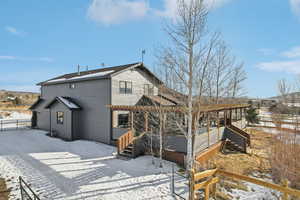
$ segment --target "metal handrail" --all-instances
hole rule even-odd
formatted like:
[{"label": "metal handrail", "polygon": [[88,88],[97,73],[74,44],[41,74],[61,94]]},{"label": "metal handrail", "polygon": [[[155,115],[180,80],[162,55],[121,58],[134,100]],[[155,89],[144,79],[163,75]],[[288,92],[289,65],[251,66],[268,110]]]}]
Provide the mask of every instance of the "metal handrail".
[{"label": "metal handrail", "polygon": [[[24,199],[23,196],[24,196],[23,193],[24,191],[29,199],[30,197],[30,200],[41,200],[38,196],[30,187],[24,180],[20,175],[19,177],[19,181],[21,194],[21,198],[22,200]],[[26,187],[27,188],[29,189],[33,196],[33,198],[31,198],[30,194],[26,191],[22,184],[24,184]]]}]

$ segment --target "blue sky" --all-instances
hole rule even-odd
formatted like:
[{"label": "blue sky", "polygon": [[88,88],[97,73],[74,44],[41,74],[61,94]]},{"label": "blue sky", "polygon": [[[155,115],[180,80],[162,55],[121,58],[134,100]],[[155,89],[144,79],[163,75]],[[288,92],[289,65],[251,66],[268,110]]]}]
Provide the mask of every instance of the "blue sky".
[{"label": "blue sky", "polygon": [[[71,0],[49,1],[28,0],[24,1],[14,0],[0,0],[0,89],[30,91],[39,91],[34,84],[60,74],[74,72],[78,65],[89,65],[91,69],[98,68],[102,62],[109,66],[136,62],[141,60],[141,50],[146,49],[145,63],[150,67],[154,65],[154,59],[155,48],[162,43],[166,42],[166,36],[162,30],[162,24],[164,20],[174,17],[175,0]],[[209,25],[211,29],[221,31],[225,40],[229,45],[237,59],[245,62],[245,68],[248,78],[245,84],[249,96],[256,97],[264,97],[276,95],[276,80],[283,78],[294,80],[300,71],[300,0],[254,0],[250,1],[244,0],[205,0],[213,7],[209,17]]]}]

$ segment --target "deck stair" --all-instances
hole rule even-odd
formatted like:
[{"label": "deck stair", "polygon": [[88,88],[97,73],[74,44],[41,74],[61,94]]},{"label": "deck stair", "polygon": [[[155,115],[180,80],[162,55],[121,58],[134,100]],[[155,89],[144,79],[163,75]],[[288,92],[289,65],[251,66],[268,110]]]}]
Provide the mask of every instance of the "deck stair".
[{"label": "deck stair", "polygon": [[232,125],[230,125],[225,128],[224,134],[222,139],[225,141],[225,148],[227,148],[231,150],[234,150],[239,151],[245,153],[247,152],[247,146],[250,146],[250,135],[244,131]]},{"label": "deck stair", "polygon": [[131,130],[128,131],[128,132],[124,134],[120,137],[118,138],[117,143],[118,155],[121,156],[129,158],[134,158],[134,146],[133,144],[134,138],[133,134]]},{"label": "deck stair", "polygon": [[123,150],[119,153],[119,155],[130,158],[133,158],[134,156],[133,148],[133,144],[132,143],[130,144]]},{"label": "deck stair", "polygon": [[229,128],[239,134],[247,138],[247,145],[250,146],[251,144],[251,139],[249,134],[243,130],[235,126],[231,125],[229,125]]}]

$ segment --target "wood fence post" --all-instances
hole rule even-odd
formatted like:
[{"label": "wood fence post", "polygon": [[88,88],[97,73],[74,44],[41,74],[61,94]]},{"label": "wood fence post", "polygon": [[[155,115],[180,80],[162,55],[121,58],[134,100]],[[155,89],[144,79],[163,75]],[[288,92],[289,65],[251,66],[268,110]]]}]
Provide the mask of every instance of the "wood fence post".
[{"label": "wood fence post", "polygon": [[189,185],[190,187],[189,200],[194,200],[195,198],[195,193],[194,189],[195,181],[194,179],[195,175],[194,167],[192,170],[191,168],[190,174],[190,178],[189,176],[190,181]]},{"label": "wood fence post", "polygon": [[[289,183],[287,179],[284,179],[282,185],[287,188],[289,187]],[[287,193],[283,193],[282,198],[282,200],[288,200],[288,196],[289,197]]]},{"label": "wood fence post", "polygon": [[209,200],[209,186],[210,188],[209,183],[205,188],[205,200]]},{"label": "wood fence post", "polygon": [[215,199],[216,199],[217,183],[216,183],[212,185],[212,194]]}]

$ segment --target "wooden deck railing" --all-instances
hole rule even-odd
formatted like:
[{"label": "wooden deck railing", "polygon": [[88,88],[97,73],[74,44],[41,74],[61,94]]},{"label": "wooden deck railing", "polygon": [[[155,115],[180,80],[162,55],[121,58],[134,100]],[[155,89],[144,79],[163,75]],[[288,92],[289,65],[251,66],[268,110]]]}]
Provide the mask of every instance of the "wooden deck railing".
[{"label": "wooden deck railing", "polygon": [[[238,180],[240,180],[248,182],[265,187],[275,190],[276,190],[282,193],[282,199],[284,200],[288,200],[288,196],[292,196],[300,198],[300,190],[293,189],[288,187],[288,181],[285,181],[282,186],[277,184],[270,183],[259,179],[247,176],[229,172],[223,170],[217,169],[207,170],[202,172],[196,173],[195,174],[194,168],[191,172],[191,199],[194,200],[195,198],[195,193],[197,190],[204,189],[205,191],[205,200],[208,200],[210,195],[210,191],[211,185],[213,189],[212,192],[214,196],[216,192],[216,184],[220,181],[222,177],[226,177]],[[202,182],[198,182],[201,181],[202,179]]]},{"label": "wooden deck railing", "polygon": [[128,131],[128,132],[124,134],[120,137],[118,138],[117,143],[118,154],[120,154],[125,148],[129,146],[129,144],[131,144],[133,140],[134,139],[133,134],[131,130]]}]

